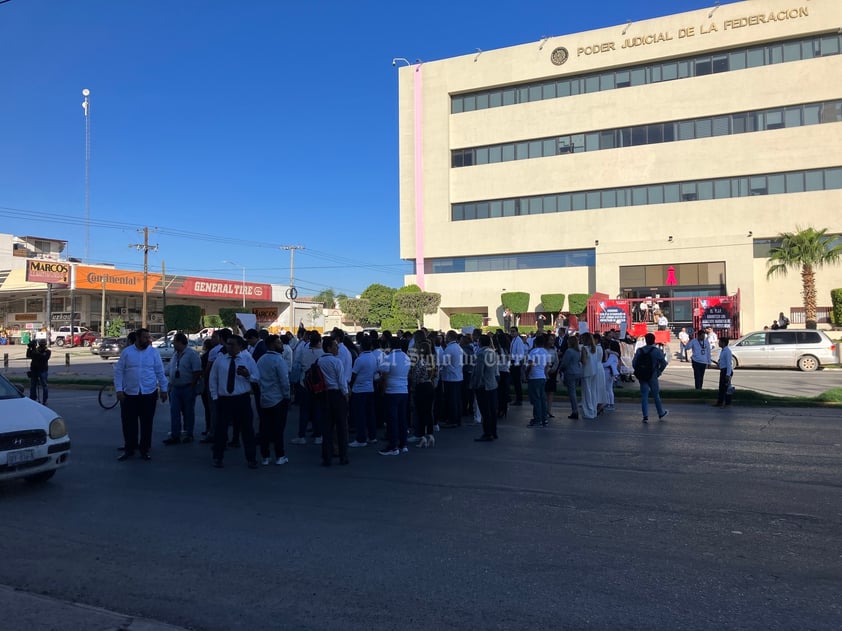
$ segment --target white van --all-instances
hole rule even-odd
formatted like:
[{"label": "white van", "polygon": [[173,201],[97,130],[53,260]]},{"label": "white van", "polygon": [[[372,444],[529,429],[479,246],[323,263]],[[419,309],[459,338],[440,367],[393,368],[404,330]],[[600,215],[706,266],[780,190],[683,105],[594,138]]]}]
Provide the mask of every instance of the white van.
[{"label": "white van", "polygon": [[[67,326],[62,326],[57,329],[52,330],[51,335],[51,342],[60,347],[64,345],[72,343],[71,334],[71,328],[68,324]],[[79,326],[72,327],[77,335],[80,335],[88,331],[88,328]]]},{"label": "white van", "polygon": [[764,367],[797,368],[804,372],[814,371],[824,365],[837,363],[836,346],[824,332],[819,330],[778,329],[749,333],[730,345],[734,361],[734,367]]}]

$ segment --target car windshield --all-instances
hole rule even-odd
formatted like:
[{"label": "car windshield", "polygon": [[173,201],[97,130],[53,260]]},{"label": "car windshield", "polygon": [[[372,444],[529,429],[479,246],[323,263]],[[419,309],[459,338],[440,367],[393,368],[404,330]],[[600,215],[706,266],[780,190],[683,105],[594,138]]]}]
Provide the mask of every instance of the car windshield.
[{"label": "car windshield", "polygon": [[21,398],[23,396],[19,390],[10,382],[4,377],[0,376],[0,400]]}]

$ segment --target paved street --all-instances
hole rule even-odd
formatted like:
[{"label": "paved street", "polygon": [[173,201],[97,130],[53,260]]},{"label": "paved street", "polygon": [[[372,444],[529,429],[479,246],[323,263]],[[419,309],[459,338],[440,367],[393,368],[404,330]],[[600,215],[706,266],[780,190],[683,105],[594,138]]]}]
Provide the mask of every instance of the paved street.
[{"label": "paved street", "polygon": [[[805,374],[797,370],[773,369],[737,369],[733,382],[737,388],[783,396],[815,396],[831,388],[842,387],[842,369],[833,368]],[[113,367],[117,359],[104,360],[92,354],[88,348],[66,348],[52,347],[53,353],[50,365],[50,378],[55,380],[70,379],[109,379],[113,374]],[[666,389],[688,389],[693,387],[693,377],[691,364],[672,359],[662,380],[662,387]],[[1,373],[8,377],[23,377],[30,364],[25,358],[25,347],[18,345],[2,347],[0,354],[8,354],[8,365]],[[718,383],[718,374],[714,369],[706,377],[706,388],[715,389]],[[636,385],[631,389],[637,391]]]},{"label": "paved street", "polygon": [[472,442],[478,432],[471,427],[439,432],[437,447],[394,458],[379,457],[371,447],[352,452],[349,467],[319,468],[318,446],[288,446],[290,465],[247,470],[241,451],[227,454],[225,470],[212,469],[208,450],[200,444],[161,447],[168,426],[166,406],[159,406],[152,462],[115,462],[120,436],[118,410],[101,411],[92,391],[59,390],[50,401],[70,421],[74,462],[46,486],[0,485],[2,560],[0,584],[192,629],[219,630],[270,628],[323,629],[517,629],[642,628],[839,629],[842,624],[842,422],[838,409],[735,408],[722,411],[696,404],[673,405],[667,422],[640,425],[638,405],[629,403],[591,423],[567,421],[564,400],[553,409],[559,421],[546,430],[526,429],[529,407],[512,408],[494,444]]}]

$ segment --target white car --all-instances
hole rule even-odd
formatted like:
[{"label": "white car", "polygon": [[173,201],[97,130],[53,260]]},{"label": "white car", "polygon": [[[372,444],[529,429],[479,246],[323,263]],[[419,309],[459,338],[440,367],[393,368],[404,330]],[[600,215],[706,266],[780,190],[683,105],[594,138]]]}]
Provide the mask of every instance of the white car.
[{"label": "white car", "polygon": [[47,482],[57,470],[68,465],[71,445],[65,422],[56,412],[23,395],[21,390],[0,375],[0,482],[20,478],[33,483]]},{"label": "white car", "polygon": [[163,337],[151,343],[152,347],[156,348],[161,356],[162,361],[166,362],[170,360],[175,353],[175,350],[172,343],[172,337],[168,335],[167,337]]}]

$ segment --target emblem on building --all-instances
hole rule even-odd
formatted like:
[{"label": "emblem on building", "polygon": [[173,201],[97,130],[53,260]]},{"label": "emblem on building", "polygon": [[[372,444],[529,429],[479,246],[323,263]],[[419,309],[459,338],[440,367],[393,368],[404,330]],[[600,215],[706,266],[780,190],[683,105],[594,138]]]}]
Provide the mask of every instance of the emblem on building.
[{"label": "emblem on building", "polygon": [[563,47],[558,47],[552,51],[551,56],[551,60],[554,65],[561,66],[567,61],[569,57],[569,53],[567,49]]}]

